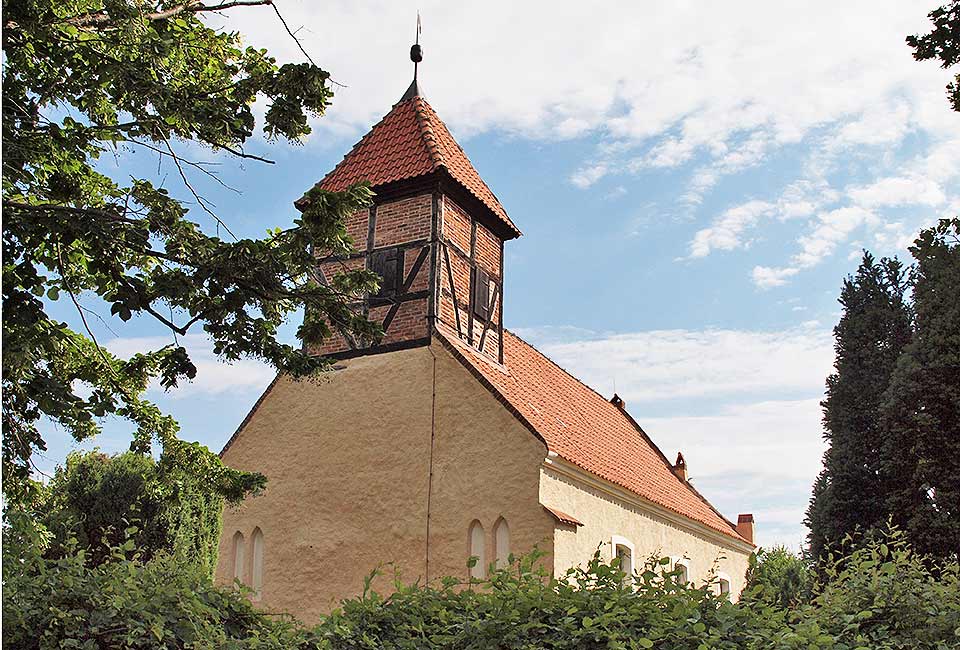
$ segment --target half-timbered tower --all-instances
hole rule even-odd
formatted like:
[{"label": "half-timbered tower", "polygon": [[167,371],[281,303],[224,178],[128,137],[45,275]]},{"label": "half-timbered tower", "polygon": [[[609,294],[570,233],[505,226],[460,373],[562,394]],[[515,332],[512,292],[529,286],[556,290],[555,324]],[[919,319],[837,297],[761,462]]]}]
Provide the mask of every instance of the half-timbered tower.
[{"label": "half-timbered tower", "polygon": [[[371,346],[339,332],[310,349],[339,360],[322,382],[276,377],[220,453],[228,466],[265,473],[269,480],[265,493],[224,512],[217,580],[226,585],[237,579],[253,587],[253,600],[271,612],[289,612],[309,622],[362,590],[364,579],[377,566],[391,566],[373,588],[391,590],[394,569],[406,580],[432,581],[442,576],[482,576],[492,564],[503,566],[509,555],[540,547],[547,567],[557,574],[590,558],[598,547],[629,571],[654,552],[666,557],[694,583],[713,578],[715,588],[736,597],[742,587],[753,538],[752,514],[731,523],[691,486],[682,456],[672,464],[628,412],[621,397],[601,397],[503,326],[504,243],[521,234],[422,94],[416,80],[392,109],[320,182],[321,189],[342,190],[359,181],[368,180],[377,195],[373,206],[350,216],[347,226],[358,251],[346,260],[317,260],[323,279],[345,266],[370,268],[384,278],[380,291],[356,307],[384,326],[385,338]],[[468,570],[471,555],[481,560]]]},{"label": "half-timbered tower", "polygon": [[[318,183],[321,189],[341,192],[357,182],[368,181],[376,193],[374,206],[351,216],[346,227],[360,251],[345,264],[364,265],[383,277],[380,293],[368,299],[369,318],[383,325],[384,337],[379,344],[367,348],[342,332],[316,346],[315,352],[346,357],[427,345],[435,322],[444,324],[475,349],[502,363],[503,357],[502,335],[503,243],[521,234],[423,95],[416,79],[389,113]],[[344,260],[333,260],[319,266],[324,279],[344,268]]]}]

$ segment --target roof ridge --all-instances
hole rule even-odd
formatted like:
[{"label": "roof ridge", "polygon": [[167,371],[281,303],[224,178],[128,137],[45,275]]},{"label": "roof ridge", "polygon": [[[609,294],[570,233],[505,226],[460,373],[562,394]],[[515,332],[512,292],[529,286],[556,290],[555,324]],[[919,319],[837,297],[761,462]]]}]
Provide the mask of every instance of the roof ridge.
[{"label": "roof ridge", "polygon": [[[447,133],[449,141],[455,146],[465,162],[471,167],[487,191],[502,211],[503,209],[502,204],[496,194],[485,182],[474,164],[460,143],[453,135],[442,119],[433,107],[425,99],[418,96],[417,99],[422,99],[424,112],[429,112],[431,123],[434,118]],[[439,154],[441,161],[440,166],[450,170],[441,150]],[[478,199],[483,200],[474,190],[467,187],[468,191]],[[431,137],[434,137],[431,126]]]},{"label": "roof ridge", "polygon": [[444,157],[436,138],[431,121],[425,107],[430,105],[422,98],[418,96],[411,99],[414,101],[414,112],[417,122],[422,140],[428,154],[435,169],[441,167],[446,167]]}]

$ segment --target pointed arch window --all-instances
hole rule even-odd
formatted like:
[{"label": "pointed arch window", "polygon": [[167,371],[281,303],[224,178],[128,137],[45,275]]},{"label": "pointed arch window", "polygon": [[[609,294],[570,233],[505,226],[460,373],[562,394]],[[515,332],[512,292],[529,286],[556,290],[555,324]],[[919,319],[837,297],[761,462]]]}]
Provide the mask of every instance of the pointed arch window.
[{"label": "pointed arch window", "polygon": [[634,545],[627,539],[616,535],[612,537],[611,543],[613,551],[613,556],[620,570],[626,574],[624,579],[626,583],[632,583],[634,570],[634,558],[635,552]]},{"label": "pointed arch window", "polygon": [[232,545],[233,559],[233,578],[244,583],[245,549],[245,542],[243,534],[239,531],[234,533]]},{"label": "pointed arch window", "polygon": [[509,566],[510,544],[510,532],[509,527],[505,518],[501,517],[495,525],[494,532],[496,551],[496,565],[499,570]]},{"label": "pointed arch window", "polygon": [[675,560],[674,569],[678,572],[677,583],[683,585],[687,585],[689,582],[689,568],[688,561],[684,558]]},{"label": "pointed arch window", "polygon": [[470,569],[470,577],[481,579],[486,577],[485,534],[483,527],[478,520],[474,520],[471,524],[469,530],[469,556],[477,559],[476,563]]},{"label": "pointed arch window", "polygon": [[254,599],[259,600],[262,595],[263,579],[264,535],[259,527],[254,529],[251,539],[253,556],[252,577],[252,587],[254,591]]}]

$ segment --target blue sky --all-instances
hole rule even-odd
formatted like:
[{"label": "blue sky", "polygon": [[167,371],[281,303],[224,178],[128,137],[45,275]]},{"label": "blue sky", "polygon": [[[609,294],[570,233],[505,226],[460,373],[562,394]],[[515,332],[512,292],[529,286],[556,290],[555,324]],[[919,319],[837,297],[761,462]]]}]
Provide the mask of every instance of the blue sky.
[{"label": "blue sky", "polygon": [[[221,178],[243,193],[230,192],[201,177],[191,180],[239,236],[254,236],[292,221],[292,201],[323,176],[403,92],[410,80],[409,48],[417,8],[422,13],[425,56],[420,78],[426,95],[525,235],[506,245],[505,323],[603,394],[619,391],[634,416],[669,456],[682,449],[695,484],[727,516],[754,511],[760,543],[799,545],[803,538],[802,517],[822,451],[819,403],[832,361],[831,328],[840,314],[836,300],[843,276],[855,269],[861,249],[902,256],[915,231],[939,217],[960,213],[960,117],[948,110],[943,88],[949,76],[932,63],[914,63],[902,38],[926,27],[924,3],[881,2],[729,3],[611,3],[589,9],[582,3],[485,3],[471,8],[452,3],[316,3],[277,2],[313,57],[344,85],[309,139],[298,145],[254,141],[249,149],[276,159],[276,165],[234,161],[185,144],[181,151],[191,159],[220,161]],[[186,338],[201,367],[196,382],[154,398],[181,421],[184,436],[219,450],[273,375],[254,361],[224,367],[199,335]],[[268,8],[253,8],[212,19],[270,50],[282,61],[303,59]],[[93,322],[99,338],[120,354],[169,342],[170,336],[144,320],[127,325]],[[144,151],[122,152],[104,168],[158,177],[156,157]],[[112,452],[129,443],[125,427],[111,422],[97,444]],[[73,444],[50,430],[51,448],[40,464],[49,470]],[[160,165],[160,177],[175,194],[189,199],[174,170]],[[62,300],[54,312],[74,320]]]}]

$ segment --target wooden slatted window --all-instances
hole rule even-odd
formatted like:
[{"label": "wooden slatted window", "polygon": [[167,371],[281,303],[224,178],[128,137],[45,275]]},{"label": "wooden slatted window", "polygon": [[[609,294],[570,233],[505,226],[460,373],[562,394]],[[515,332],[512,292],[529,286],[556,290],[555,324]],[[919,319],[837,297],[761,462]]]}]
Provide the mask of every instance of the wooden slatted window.
[{"label": "wooden slatted window", "polygon": [[370,270],[377,274],[383,279],[379,290],[374,297],[387,298],[395,297],[399,293],[402,286],[403,278],[404,254],[401,248],[390,248],[372,252],[369,256],[370,262]]},{"label": "wooden slatted window", "polygon": [[485,321],[489,319],[490,315],[490,277],[488,273],[479,268],[475,268],[473,275],[473,305],[474,315],[481,320]]}]

